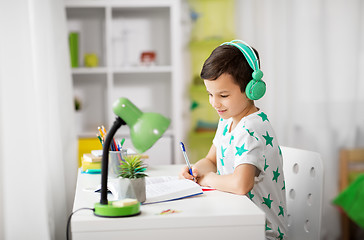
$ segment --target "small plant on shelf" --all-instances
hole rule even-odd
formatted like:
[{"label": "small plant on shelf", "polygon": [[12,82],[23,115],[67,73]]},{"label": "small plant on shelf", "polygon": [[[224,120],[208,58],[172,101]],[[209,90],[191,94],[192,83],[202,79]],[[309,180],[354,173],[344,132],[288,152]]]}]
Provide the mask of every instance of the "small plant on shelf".
[{"label": "small plant on shelf", "polygon": [[82,103],[80,99],[78,97],[74,97],[74,101],[75,109],[76,111],[80,111],[82,107]]},{"label": "small plant on shelf", "polygon": [[119,176],[123,178],[134,179],[146,177],[147,175],[145,172],[147,168],[142,159],[140,155],[127,155],[123,157],[123,161],[122,161],[120,166],[119,167]]}]

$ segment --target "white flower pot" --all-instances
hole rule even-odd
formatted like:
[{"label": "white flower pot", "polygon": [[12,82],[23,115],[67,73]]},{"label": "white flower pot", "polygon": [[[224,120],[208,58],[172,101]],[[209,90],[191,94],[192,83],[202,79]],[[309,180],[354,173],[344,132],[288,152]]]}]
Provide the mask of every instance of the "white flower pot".
[{"label": "white flower pot", "polygon": [[118,188],[117,190],[119,194],[119,199],[131,198],[136,199],[141,203],[145,201],[146,199],[146,192],[145,177],[141,178],[131,179],[118,177]]}]

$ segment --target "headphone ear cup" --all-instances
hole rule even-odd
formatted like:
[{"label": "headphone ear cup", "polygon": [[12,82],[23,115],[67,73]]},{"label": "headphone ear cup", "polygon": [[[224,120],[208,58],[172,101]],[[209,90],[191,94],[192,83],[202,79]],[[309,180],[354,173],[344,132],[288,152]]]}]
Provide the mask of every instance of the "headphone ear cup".
[{"label": "headphone ear cup", "polygon": [[254,80],[254,79],[250,81],[246,87],[245,92],[247,97],[252,100],[257,100],[264,96],[264,95],[266,91],[266,85],[264,81],[260,80]]}]

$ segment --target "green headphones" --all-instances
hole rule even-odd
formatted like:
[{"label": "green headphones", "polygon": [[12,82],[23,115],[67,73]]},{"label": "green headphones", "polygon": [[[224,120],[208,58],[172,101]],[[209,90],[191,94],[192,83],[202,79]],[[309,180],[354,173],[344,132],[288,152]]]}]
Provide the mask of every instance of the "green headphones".
[{"label": "green headphones", "polygon": [[250,66],[254,71],[252,74],[252,78],[253,78],[248,84],[246,87],[245,92],[247,97],[252,100],[257,100],[264,96],[264,95],[266,91],[266,86],[265,82],[260,79],[263,77],[263,73],[260,69],[259,66],[259,62],[257,57],[253,49],[246,43],[240,40],[233,40],[230,42],[226,42],[220,45],[229,45],[237,47],[244,55],[246,59]]}]

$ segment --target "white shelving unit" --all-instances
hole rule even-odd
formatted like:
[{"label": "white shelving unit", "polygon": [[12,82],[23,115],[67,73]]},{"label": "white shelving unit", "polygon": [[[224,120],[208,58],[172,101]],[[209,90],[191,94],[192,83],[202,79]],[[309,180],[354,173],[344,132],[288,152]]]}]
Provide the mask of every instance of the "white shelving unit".
[{"label": "white shelving unit", "polygon": [[[83,105],[78,117],[81,127],[78,133],[79,137],[95,137],[97,126],[104,125],[109,129],[116,116],[112,113],[112,104],[118,97],[127,97],[144,112],[157,112],[171,118],[171,125],[161,140],[145,153],[150,156],[149,164],[159,164],[182,163],[182,157],[178,146],[183,137],[182,120],[182,106],[181,51],[181,0],[65,0],[66,12],[69,32],[79,32],[79,68],[72,68],[73,82],[75,95],[80,99]],[[151,66],[142,66],[139,61],[142,51],[154,51],[156,55],[156,64]],[[99,60],[99,66],[94,68],[84,67],[83,55],[87,53],[95,53]],[[128,142],[129,130],[125,127],[121,127],[117,133],[117,137],[126,137]]]}]

